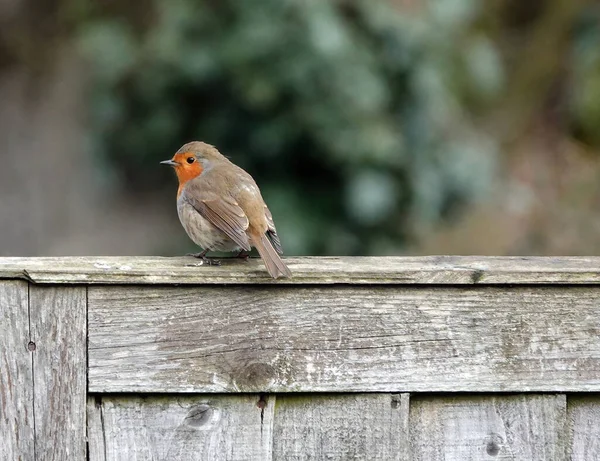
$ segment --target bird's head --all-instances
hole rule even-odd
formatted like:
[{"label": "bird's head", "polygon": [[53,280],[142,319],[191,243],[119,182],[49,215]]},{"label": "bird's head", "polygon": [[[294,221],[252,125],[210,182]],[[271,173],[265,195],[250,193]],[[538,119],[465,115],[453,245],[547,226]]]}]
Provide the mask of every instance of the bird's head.
[{"label": "bird's head", "polygon": [[214,146],[203,142],[194,141],[186,144],[179,149],[175,154],[172,159],[160,162],[174,168],[180,183],[183,184],[188,181],[197,177],[204,171],[210,169],[215,162],[226,160],[218,151]]}]

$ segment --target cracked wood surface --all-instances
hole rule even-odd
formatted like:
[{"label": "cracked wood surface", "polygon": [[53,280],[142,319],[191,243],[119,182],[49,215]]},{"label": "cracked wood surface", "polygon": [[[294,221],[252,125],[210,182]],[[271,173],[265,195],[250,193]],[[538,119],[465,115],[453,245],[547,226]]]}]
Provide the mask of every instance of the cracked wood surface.
[{"label": "cracked wood surface", "polygon": [[89,461],[212,460],[308,461],[314,460],[345,461],[349,460],[396,461],[480,461],[487,460],[520,461],[588,461],[598,459],[598,397],[567,396],[563,394],[539,394],[417,395],[380,393],[355,394],[270,394],[169,396],[101,395],[88,399]]},{"label": "cracked wood surface", "polygon": [[106,396],[88,399],[89,461],[152,461],[156,460],[215,461],[268,461],[272,459],[274,396],[262,412],[258,405],[259,395],[208,395],[204,396],[152,396],[148,397],[132,396]]},{"label": "cracked wood surface", "polygon": [[408,398],[387,394],[267,395],[235,395],[174,396],[170,397],[102,396],[88,401],[88,412],[90,448],[90,461],[203,460],[220,461],[331,460],[408,461]]},{"label": "cracked wood surface", "polygon": [[236,259],[223,259],[220,267],[197,266],[199,261],[191,257],[100,257],[0,258],[0,279],[22,279],[36,283],[53,284],[297,284],[455,284],[463,285],[490,284],[600,284],[600,257],[491,257],[469,256],[430,256],[426,257],[294,257],[285,259],[293,274],[293,278],[273,280],[267,274],[262,261],[252,258],[248,261]]},{"label": "cracked wood surface", "polygon": [[89,327],[89,391],[94,392],[535,392],[600,391],[600,312],[598,308],[600,289],[592,286],[496,287],[361,286],[311,287],[129,287],[91,286],[88,291]]}]

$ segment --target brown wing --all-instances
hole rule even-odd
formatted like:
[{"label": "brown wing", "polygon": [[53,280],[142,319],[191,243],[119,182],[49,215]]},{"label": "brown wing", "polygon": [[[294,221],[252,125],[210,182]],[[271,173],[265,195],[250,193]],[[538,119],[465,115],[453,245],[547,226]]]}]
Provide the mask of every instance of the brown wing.
[{"label": "brown wing", "polygon": [[264,208],[268,226],[267,235],[277,253],[281,255],[283,254],[283,251],[279,237],[278,237],[273,218],[271,212],[265,204]]},{"label": "brown wing", "polygon": [[243,210],[239,206],[231,197],[220,197],[213,193],[203,192],[195,190],[193,194],[184,189],[181,198],[186,201],[201,215],[224,233],[243,249],[247,251],[251,250],[250,243],[246,231],[249,225],[249,221]]}]

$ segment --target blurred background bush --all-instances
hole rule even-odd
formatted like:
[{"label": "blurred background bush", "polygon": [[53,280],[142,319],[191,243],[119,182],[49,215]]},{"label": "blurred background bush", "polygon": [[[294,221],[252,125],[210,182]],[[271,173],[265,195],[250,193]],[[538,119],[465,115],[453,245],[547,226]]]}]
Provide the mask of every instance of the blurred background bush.
[{"label": "blurred background bush", "polygon": [[0,3],[0,236],[0,255],[127,254],[178,254],[194,249],[178,222],[175,207],[176,182],[172,171],[158,164],[190,139],[211,143],[254,176],[273,212],[287,255],[508,254],[600,254],[600,4],[578,0],[389,0],[381,2],[362,0],[319,1],[315,0],[189,0],[121,2],[114,0],[6,0]]}]

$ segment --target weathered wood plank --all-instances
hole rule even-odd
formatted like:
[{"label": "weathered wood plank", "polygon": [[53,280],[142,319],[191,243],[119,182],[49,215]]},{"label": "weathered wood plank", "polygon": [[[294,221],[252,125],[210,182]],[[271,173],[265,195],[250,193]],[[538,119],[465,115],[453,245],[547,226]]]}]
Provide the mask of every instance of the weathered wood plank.
[{"label": "weathered wood plank", "polygon": [[272,459],[273,414],[275,403],[275,396],[266,399],[266,405],[261,411],[258,395],[244,395],[226,396],[213,395],[188,397],[164,397],[154,396],[145,398],[137,396],[103,397],[99,403],[88,400],[88,414],[92,423],[88,427],[90,440],[95,442],[90,447],[90,461],[200,460],[225,461],[268,461]]},{"label": "weathered wood plank", "polygon": [[102,400],[99,396],[93,397],[88,396],[86,412],[87,420],[88,459],[88,461],[106,461],[106,453],[104,427],[102,404]]},{"label": "weathered wood plank", "polygon": [[600,459],[600,396],[596,395],[585,396],[580,395],[578,396],[570,396],[568,402],[568,410],[570,426],[571,458],[572,461],[581,461],[596,460]]},{"label": "weathered wood plank", "polygon": [[400,408],[401,412],[400,419],[400,429],[398,435],[400,438],[400,443],[398,459],[402,461],[412,461],[410,450],[410,393],[402,393],[400,394],[393,394],[393,397],[396,403]]},{"label": "weathered wood plank", "polygon": [[292,461],[314,460],[343,461],[349,460],[390,461],[396,460],[409,461],[408,452],[409,441],[408,428],[404,422],[408,417],[409,411],[407,394],[402,398],[397,394],[289,394],[278,395],[275,412],[273,442],[273,460]]},{"label": "weathered wood plank", "polygon": [[33,353],[35,418],[36,436],[35,448],[37,459],[58,460],[83,460],[86,456],[86,429],[85,416],[86,394],[86,287],[52,287],[30,286],[30,306],[31,340],[35,348]]},{"label": "weathered wood plank", "polygon": [[35,457],[34,448],[33,378],[31,353],[28,349],[29,337],[28,291],[27,283],[20,281],[0,281],[0,460],[33,460]]},{"label": "weathered wood plank", "polygon": [[508,284],[600,284],[600,257],[499,257],[432,256],[428,257],[319,257],[285,258],[292,272],[293,278],[273,280],[267,274],[261,261],[253,258],[247,262],[237,259],[224,259],[221,267],[197,267],[198,261],[192,258],[128,257],[12,258],[0,258],[0,278],[21,278],[38,283],[73,284],[285,284]]},{"label": "weathered wood plank", "polygon": [[512,395],[514,396],[415,397],[411,398],[410,422],[412,458],[415,461],[469,461],[492,460],[531,461],[566,461],[566,430],[567,422],[565,395]]},{"label": "weathered wood plank", "polygon": [[600,312],[598,308],[600,293],[597,287],[282,287],[179,287],[93,287],[89,287],[89,390],[95,392],[455,392],[600,391]]}]

